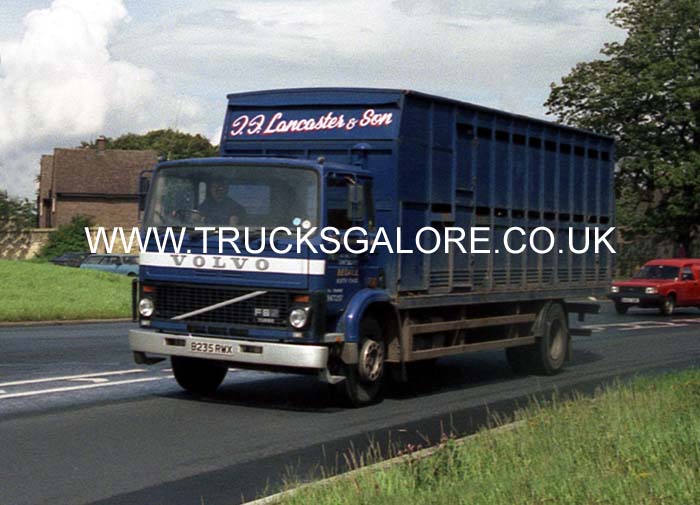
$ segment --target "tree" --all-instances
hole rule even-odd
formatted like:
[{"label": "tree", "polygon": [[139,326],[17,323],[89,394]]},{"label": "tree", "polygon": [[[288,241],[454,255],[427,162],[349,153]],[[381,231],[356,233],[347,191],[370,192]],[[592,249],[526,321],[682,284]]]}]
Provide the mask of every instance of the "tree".
[{"label": "tree", "polygon": [[[208,139],[199,134],[194,135],[169,129],[151,131],[145,134],[127,133],[114,139],[106,138],[106,148],[111,149],[141,150],[152,149],[165,159],[171,160],[189,158],[196,158],[216,156],[219,150],[210,143]],[[95,147],[94,143],[83,142],[82,145],[86,147]]]},{"label": "tree", "polygon": [[32,228],[36,226],[36,215],[35,202],[32,202],[27,199],[22,199],[10,197],[5,191],[0,191],[0,229],[8,227],[15,229],[21,229]]},{"label": "tree", "polygon": [[612,24],[628,32],[625,42],[605,44],[601,52],[606,58],[577,64],[559,84],[553,83],[546,106],[562,123],[591,129],[614,136],[617,142],[618,156],[616,187],[618,202],[618,222],[633,233],[668,237],[690,251],[693,232],[700,222],[700,2],[696,0],[619,0],[619,5],[607,15]]}]

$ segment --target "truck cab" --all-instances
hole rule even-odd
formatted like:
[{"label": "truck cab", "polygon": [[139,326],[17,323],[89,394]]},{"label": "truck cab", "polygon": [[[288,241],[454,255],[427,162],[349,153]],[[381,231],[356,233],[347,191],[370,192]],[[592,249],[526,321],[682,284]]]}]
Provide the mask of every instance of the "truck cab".
[{"label": "truck cab", "polygon": [[[230,358],[237,366],[322,374],[322,380],[340,382],[341,376],[334,376],[333,354],[348,356],[353,349],[345,343],[347,321],[342,318],[346,303],[364,289],[370,290],[365,298],[390,298],[380,287],[384,275],[377,255],[355,255],[339,240],[336,251],[329,255],[321,250],[320,230],[325,227],[337,228],[339,235],[355,226],[371,232],[375,227],[372,175],[359,165],[346,165],[316,160],[259,157],[255,158],[216,158],[167,162],[157,166],[143,220],[143,227],[185,229],[179,251],[147,251],[141,255],[140,304],[152,308],[152,312],[141,312],[141,325],[149,330],[132,332],[131,343],[140,349],[136,359],[147,363],[146,354],[166,354],[174,357],[175,375],[188,390],[207,391],[200,383],[207,372],[182,372],[181,363],[189,363],[186,358]],[[152,339],[153,331],[172,333],[169,338]],[[231,338],[222,346],[220,336]],[[299,236],[309,237],[298,246]],[[351,236],[349,246],[357,241]],[[343,367],[339,359],[336,368]]]}]

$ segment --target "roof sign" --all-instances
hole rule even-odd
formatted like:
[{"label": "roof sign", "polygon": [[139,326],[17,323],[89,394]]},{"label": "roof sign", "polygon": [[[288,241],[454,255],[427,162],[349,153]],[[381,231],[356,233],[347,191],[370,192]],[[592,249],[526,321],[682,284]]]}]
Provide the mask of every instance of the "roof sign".
[{"label": "roof sign", "polygon": [[398,109],[386,109],[364,108],[365,109],[321,110],[310,109],[296,110],[282,110],[259,112],[239,111],[231,110],[226,127],[226,136],[232,140],[274,137],[294,138],[305,137],[341,137],[356,136],[366,138],[390,138],[398,126]]}]

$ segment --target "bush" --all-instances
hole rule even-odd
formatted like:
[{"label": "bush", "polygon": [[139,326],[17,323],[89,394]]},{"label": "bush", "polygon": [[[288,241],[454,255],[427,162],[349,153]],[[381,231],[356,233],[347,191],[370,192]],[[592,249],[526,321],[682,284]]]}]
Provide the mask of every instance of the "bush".
[{"label": "bush", "polygon": [[48,260],[69,252],[81,252],[89,250],[89,246],[84,228],[93,226],[92,218],[85,216],[79,215],[72,218],[71,223],[59,227],[55,232],[51,233],[47,242],[42,248],[37,256],[40,259]]}]

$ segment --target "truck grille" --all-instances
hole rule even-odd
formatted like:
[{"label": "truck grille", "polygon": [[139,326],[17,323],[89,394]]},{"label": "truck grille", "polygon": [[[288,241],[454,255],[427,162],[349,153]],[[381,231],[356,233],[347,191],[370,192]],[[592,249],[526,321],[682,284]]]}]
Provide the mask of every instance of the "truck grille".
[{"label": "truck grille", "polygon": [[619,293],[623,295],[644,295],[645,293],[645,287],[627,286],[621,286],[620,289]]},{"label": "truck grille", "polygon": [[[188,318],[184,321],[193,322],[275,327],[287,327],[291,294],[287,292],[277,291],[268,291],[267,293]],[[155,289],[155,309],[154,319],[167,319],[244,295],[257,290],[235,288],[191,285],[156,284]]]}]

